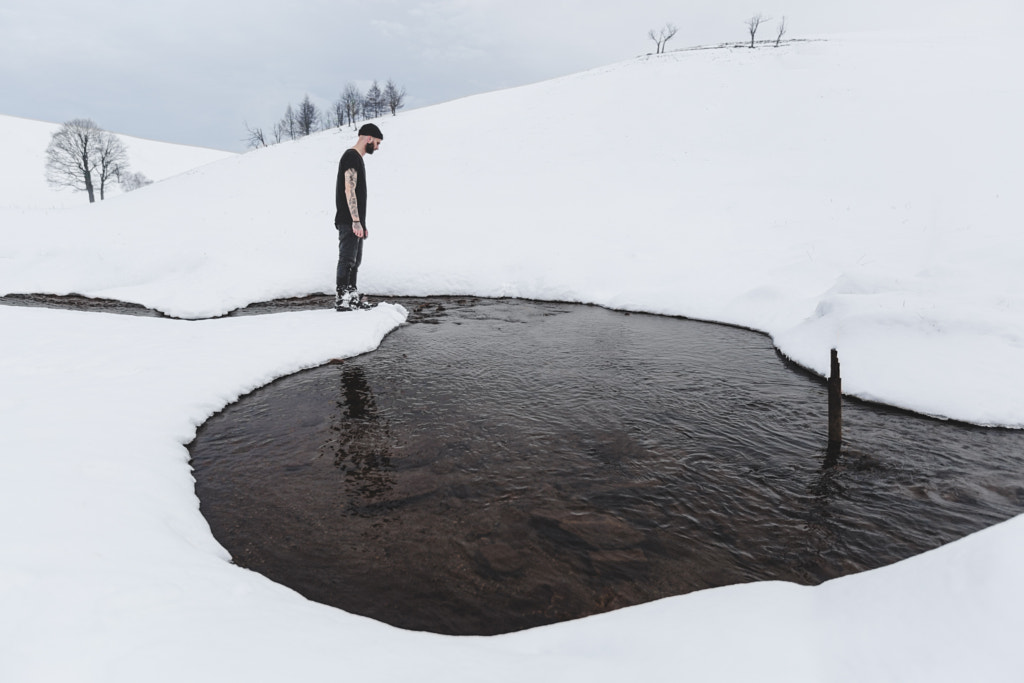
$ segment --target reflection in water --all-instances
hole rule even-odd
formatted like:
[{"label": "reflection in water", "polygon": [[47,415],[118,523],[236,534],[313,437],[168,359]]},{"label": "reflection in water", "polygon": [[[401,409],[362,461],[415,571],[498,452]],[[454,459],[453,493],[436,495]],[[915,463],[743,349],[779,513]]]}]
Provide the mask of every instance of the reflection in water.
[{"label": "reflection in water", "polygon": [[372,391],[362,368],[358,366],[346,365],[341,373],[340,382],[341,386],[337,417],[330,428],[337,435],[321,448],[330,454],[336,467],[344,474],[344,507],[349,514],[368,514],[377,512],[374,506],[395,486],[390,450],[390,436],[387,422],[378,415]]},{"label": "reflection in water", "polygon": [[728,327],[572,305],[482,300],[467,304],[411,305],[414,323],[396,330],[373,354],[293,375],[253,393],[206,422],[191,447],[200,503],[215,535],[237,561],[313,599],[402,627],[456,634],[494,634],[568,619],[714,586],[773,579],[810,584],[898,561],[1024,512],[1024,432],[973,428],[848,401],[844,411],[844,448],[828,454],[825,385],[785,366],[764,336]]}]

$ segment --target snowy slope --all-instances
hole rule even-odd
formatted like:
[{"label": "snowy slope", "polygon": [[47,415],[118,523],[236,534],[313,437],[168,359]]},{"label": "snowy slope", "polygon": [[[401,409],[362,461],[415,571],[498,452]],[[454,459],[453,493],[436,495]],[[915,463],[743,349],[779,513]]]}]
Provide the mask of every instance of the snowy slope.
[{"label": "snowy slope", "polygon": [[[571,300],[735,323],[770,333],[783,353],[819,373],[826,373],[830,347],[839,348],[848,393],[931,414],[989,425],[1024,425],[1024,309],[1021,217],[1024,138],[1015,132],[1024,115],[1022,87],[1004,74],[1013,46],[985,39],[904,34],[793,43],[776,49],[699,50],[638,59],[550,82],[465,99],[384,119],[385,145],[366,165],[372,186],[364,288],[377,293],[469,293]],[[334,265],[333,196],[337,158],[352,141],[352,132],[336,130],[214,163],[126,196],[67,214],[18,214],[5,220],[0,292],[75,292],[135,301],[183,317],[209,317],[260,299],[331,291]]]},{"label": "snowy slope", "polygon": [[[0,149],[4,150],[5,163],[4,179],[0,186],[0,208],[40,209],[47,208],[80,207],[88,202],[87,194],[64,188],[53,188],[45,180],[45,152],[53,134],[60,128],[60,124],[43,122],[0,114]],[[211,162],[234,156],[231,152],[154,141],[122,135],[118,135],[126,148],[131,171],[140,172],[153,181],[161,180]],[[108,198],[121,193],[119,186],[108,188]]]},{"label": "snowy slope", "polygon": [[[768,331],[785,353],[821,371],[834,344],[844,361],[844,388],[918,410],[981,422],[1023,425],[1024,316],[1018,123],[1024,98],[1013,41],[904,33],[791,44],[777,50],[705,50],[633,60],[556,81],[475,97],[383,119],[384,145],[368,162],[371,234],[360,281],[381,293],[469,293],[565,299],[733,322]],[[774,581],[710,590],[568,623],[492,638],[454,638],[407,632],[316,604],[228,561],[199,512],[185,447],[199,423],[243,393],[297,369],[373,349],[405,316],[397,306],[339,316],[329,311],[196,321],[166,320],[0,306],[0,681],[438,680],[451,681],[1015,681],[1020,679],[1019,640],[1024,631],[1024,516],[899,564],[809,588]],[[98,205],[59,211],[0,209],[0,292],[77,292],[132,300],[184,317],[210,316],[260,299],[331,290],[334,261],[333,195],[336,161],[353,136],[336,131],[214,163]]]}]

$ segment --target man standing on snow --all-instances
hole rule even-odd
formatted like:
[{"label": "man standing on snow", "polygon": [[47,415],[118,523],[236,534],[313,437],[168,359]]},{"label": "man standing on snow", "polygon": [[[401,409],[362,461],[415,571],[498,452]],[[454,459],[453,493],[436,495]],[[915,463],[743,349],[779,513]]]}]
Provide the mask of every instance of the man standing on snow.
[{"label": "man standing on snow", "polygon": [[339,256],[337,270],[335,307],[338,312],[370,307],[357,288],[357,273],[362,257],[363,241],[369,236],[365,225],[367,196],[364,159],[364,154],[373,154],[380,146],[383,136],[379,128],[371,122],[362,126],[358,132],[359,138],[353,147],[345,151],[340,160],[336,186],[336,209],[335,226],[339,233]]}]

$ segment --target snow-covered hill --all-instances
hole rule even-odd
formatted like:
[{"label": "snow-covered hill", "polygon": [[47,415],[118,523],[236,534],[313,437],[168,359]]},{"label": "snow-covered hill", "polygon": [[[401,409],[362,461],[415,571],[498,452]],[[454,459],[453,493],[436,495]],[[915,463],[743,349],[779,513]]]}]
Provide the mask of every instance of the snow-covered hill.
[{"label": "snow-covered hill", "polygon": [[[45,176],[45,152],[53,134],[60,128],[60,124],[43,122],[0,114],[0,149],[4,150],[5,165],[4,182],[0,184],[0,208],[38,209],[47,208],[79,207],[89,202],[86,194],[65,188],[54,188],[47,183]],[[122,135],[118,135],[126,147],[131,171],[142,173],[152,181],[162,180],[208,163],[234,156],[231,152],[159,142]],[[108,198],[122,192],[117,185],[108,189]]]},{"label": "snow-covered hill", "polygon": [[[383,119],[384,145],[367,163],[370,233],[359,282],[374,294],[467,293],[565,299],[742,324],[768,332],[786,355],[823,372],[832,346],[841,350],[845,390],[924,412],[984,423],[1024,426],[1024,194],[1023,82],[1016,76],[1016,43],[974,27],[972,33],[863,35],[788,44],[777,49],[695,50],[633,60],[537,85],[482,95]],[[772,582],[705,591],[581,620],[494,638],[453,638],[406,632],[313,603],[229,562],[199,512],[184,446],[202,421],[241,394],[288,372],[371,349],[405,317],[399,308],[340,314],[328,311],[197,321],[165,320],[0,306],[0,679],[104,681],[324,680],[567,681],[1014,681],[1020,678],[1019,641],[1024,629],[1024,518],[1020,517],[906,562],[810,588]],[[350,131],[331,132],[215,162],[99,204],[58,211],[0,208],[0,292],[74,292],[136,301],[182,317],[210,316],[262,299],[332,290],[336,239],[332,224],[336,159],[354,140]]]},{"label": "snow-covered hill", "polygon": [[[527,87],[476,96],[383,119],[384,146],[368,163],[370,235],[361,281],[372,293],[466,293],[570,300],[734,323],[770,333],[785,354],[824,375],[832,346],[840,349],[845,389],[853,394],[930,414],[985,424],[1024,426],[1024,330],[1022,185],[1024,90],[1004,73],[1013,48],[999,41],[906,33],[790,43],[777,48],[683,51],[629,61]],[[353,139],[351,131],[335,130],[213,163],[123,197],[59,214],[24,213],[5,219],[0,292],[72,292],[130,300],[187,318],[215,315],[260,299],[332,291],[334,264],[333,198],[337,159]]]}]

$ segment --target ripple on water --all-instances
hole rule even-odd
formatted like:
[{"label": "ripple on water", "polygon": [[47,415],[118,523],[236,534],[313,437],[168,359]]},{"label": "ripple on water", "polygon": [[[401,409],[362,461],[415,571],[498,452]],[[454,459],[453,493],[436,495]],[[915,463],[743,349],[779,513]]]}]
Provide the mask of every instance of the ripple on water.
[{"label": "ripple on water", "polygon": [[826,394],[824,383],[786,366],[763,335],[730,327],[574,305],[499,300],[405,302],[414,322],[397,330],[373,354],[289,376],[248,395],[209,420],[190,447],[203,514],[234,560],[316,600],[403,627],[452,634],[493,634],[559,621],[714,586],[774,578],[808,584],[902,560],[1024,511],[1024,433],[946,423],[851,401],[845,407],[844,452],[832,466],[825,462]]}]

